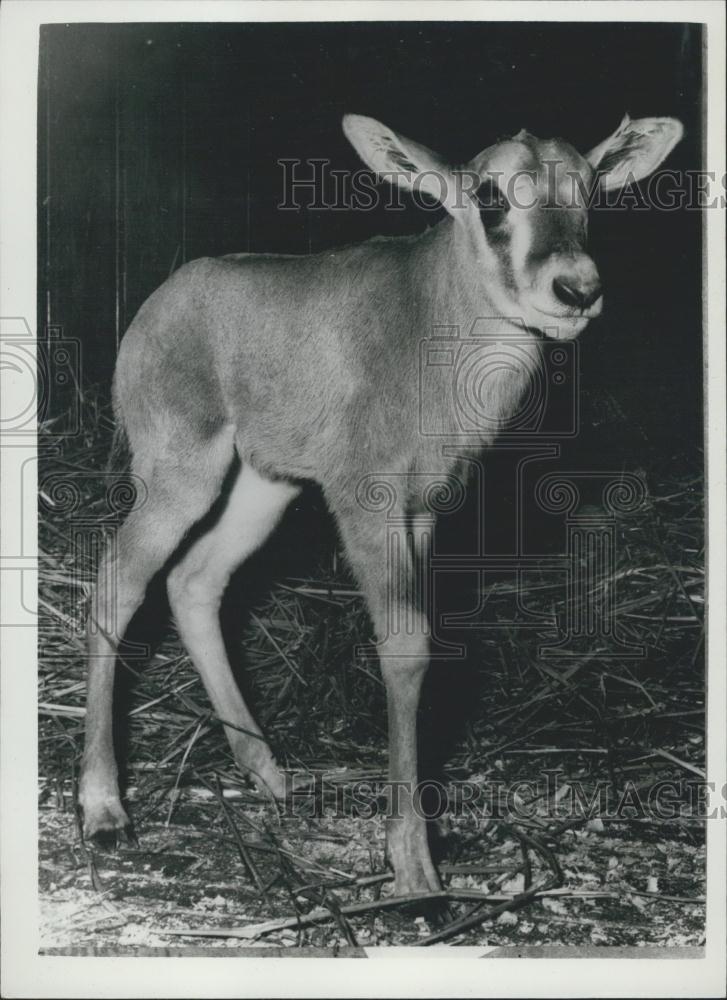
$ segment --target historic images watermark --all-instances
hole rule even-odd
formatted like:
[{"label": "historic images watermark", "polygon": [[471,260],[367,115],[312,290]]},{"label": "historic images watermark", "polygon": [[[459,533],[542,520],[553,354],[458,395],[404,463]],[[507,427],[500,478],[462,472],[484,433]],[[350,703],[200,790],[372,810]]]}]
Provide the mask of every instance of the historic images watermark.
[{"label": "historic images watermark", "polygon": [[[4,406],[0,418],[0,431],[4,448],[17,446],[20,440],[36,437],[36,422],[46,421],[52,414],[54,419],[49,429],[53,439],[73,437],[80,433],[82,416],[80,387],[82,381],[81,344],[78,339],[67,337],[61,325],[48,325],[37,339],[25,317],[1,317],[0,322],[0,371],[11,402]],[[59,416],[58,398],[63,400],[63,418]]]},{"label": "historic images watermark", "polygon": [[[547,463],[560,458],[560,441],[579,434],[579,374],[577,342],[539,339],[514,318],[480,317],[463,336],[458,326],[440,327],[420,343],[419,392],[419,434],[431,444],[432,470],[371,472],[360,478],[355,495],[363,516],[383,518],[387,531],[388,629],[375,648],[378,657],[403,656],[399,636],[424,628],[431,655],[455,661],[464,657],[466,648],[454,638],[457,629],[535,629],[553,637],[539,642],[539,657],[570,660],[585,657],[641,659],[647,649],[619,625],[618,600],[611,583],[618,563],[618,522],[641,508],[648,496],[645,481],[634,473],[605,469],[549,471]],[[501,545],[495,553],[487,549],[483,528],[488,479],[481,447],[510,456],[516,523],[509,550]],[[468,577],[483,596],[493,575],[505,573],[514,579],[511,618],[492,621],[468,608],[440,613],[437,595],[451,586],[453,574]],[[434,544],[436,518],[461,510],[468,494],[478,506],[465,551],[449,552]],[[526,522],[535,514],[560,519],[565,546],[558,554],[531,551]],[[527,573],[534,570],[553,577],[554,594],[560,587],[559,617],[527,605],[527,588],[520,585]],[[517,391],[519,401],[514,407],[508,395]]]},{"label": "historic images watermark", "polygon": [[410,797],[418,816],[433,820],[443,815],[481,822],[491,820],[517,821],[543,817],[565,821],[597,820],[606,821],[632,821],[645,820],[668,823],[683,820],[724,819],[727,815],[727,785],[720,789],[706,779],[659,780],[645,786],[628,780],[618,788],[603,778],[590,783],[567,778],[561,769],[541,770],[535,779],[511,782],[495,779],[443,783],[435,780],[420,781],[412,790],[408,783],[385,780],[361,780],[343,783],[321,773],[287,772],[285,809],[288,814],[338,819],[347,817],[370,818],[380,815],[401,816],[401,801]]},{"label": "historic images watermark", "polygon": [[[146,503],[147,489],[142,479],[127,470],[62,468],[59,458],[67,442],[78,442],[84,432],[83,350],[79,340],[66,335],[61,324],[45,326],[36,339],[27,320],[21,316],[0,318],[0,370],[3,382],[3,407],[0,427],[6,472],[18,491],[18,501],[12,507],[17,523],[6,525],[6,542],[0,567],[4,584],[12,573],[17,585],[7,586],[3,625],[38,628],[38,643],[46,662],[55,656],[60,634],[70,639],[94,632],[98,626],[92,613],[85,622],[77,616],[76,595],[86,593],[89,569],[100,562],[100,554],[107,549],[106,572],[110,578],[116,574],[115,544],[116,530],[130,512]],[[66,584],[61,593],[70,606],[55,606],[52,625],[38,612],[35,594],[38,570],[34,553],[35,519],[26,518],[24,500],[28,496],[35,498],[39,515],[65,535],[73,557],[63,569]],[[120,647],[125,658],[144,659],[150,651],[146,645],[126,643]],[[67,655],[61,648],[57,655]]]},{"label": "historic images watermark", "polygon": [[4,524],[4,542],[0,568],[0,585],[3,591],[3,626],[36,627],[37,621],[36,519],[26,517],[24,503],[28,496],[36,497],[40,454],[36,447],[37,424],[43,423],[48,427],[47,448],[54,453],[66,440],[75,438],[80,432],[82,419],[79,387],[82,379],[80,341],[67,337],[60,326],[48,326],[37,339],[27,319],[21,316],[0,317],[0,376],[2,383],[0,422],[0,445],[2,449],[3,469],[7,490],[9,516]]},{"label": "historic images watermark", "polygon": [[[457,325],[435,327],[431,335],[420,341],[419,398],[419,433],[425,437],[441,438],[444,444],[455,444],[469,438],[485,439],[488,444],[533,438],[554,440],[574,437],[579,431],[579,388],[578,341],[534,337],[520,317],[478,317],[465,332]],[[438,406],[443,398],[451,405]]]},{"label": "historic images watermark", "polygon": [[[561,163],[556,159],[544,161],[545,177],[538,179],[533,171],[519,170],[505,176],[502,171],[492,170],[483,174],[465,169],[446,173],[428,170],[415,174],[402,170],[377,173],[365,168],[350,170],[335,168],[328,158],[280,158],[276,161],[280,169],[280,198],[277,208],[286,211],[371,211],[382,208],[389,211],[402,211],[413,201],[423,211],[435,211],[451,193],[450,188],[454,185],[454,197],[448,202],[458,209],[476,194],[481,208],[489,207],[483,199],[492,199],[492,206],[503,195],[511,206],[520,209],[532,208],[538,203],[545,208],[585,207],[591,210],[627,211],[654,209],[662,211],[699,210],[727,207],[727,176],[718,177],[714,171],[665,169],[656,171],[637,184],[634,176],[630,174],[622,188],[605,190],[598,182],[597,173],[588,184],[581,173],[566,168],[560,176]],[[434,197],[428,192],[439,190],[441,198]],[[538,192],[539,187],[546,192],[544,199]]]},{"label": "historic images watermark", "polygon": [[[600,472],[566,471],[539,476],[531,502],[547,513],[562,515],[565,532],[565,550],[555,555],[529,554],[521,543],[513,553],[488,553],[481,532],[473,532],[468,552],[435,551],[433,543],[436,514],[453,512],[462,504],[467,484],[463,478],[422,473],[412,476],[405,473],[372,474],[360,480],[357,498],[363,510],[385,517],[387,536],[387,575],[390,582],[386,635],[381,637],[374,650],[378,657],[403,656],[398,637],[424,627],[432,656],[455,660],[465,657],[464,647],[452,639],[452,629],[539,629],[554,636],[538,645],[540,658],[574,660],[590,655],[603,659],[643,659],[647,648],[620,628],[617,596],[606,582],[612,579],[617,565],[617,518],[636,510],[646,497],[646,485],[637,475],[607,470]],[[558,621],[526,606],[521,589],[514,587],[512,619],[492,621],[477,619],[469,608],[458,613],[437,613],[437,588],[450,586],[452,574],[477,575],[482,593],[486,592],[486,577],[493,572],[510,573],[519,581],[522,573],[535,568],[561,581],[563,614]],[[422,508],[415,518],[407,515],[403,499],[412,497],[412,479]],[[468,477],[475,490],[481,490],[484,477],[482,462],[470,460],[476,472]],[[601,491],[602,502],[598,506],[584,503],[584,484]],[[544,454],[536,451],[519,459],[520,473]],[[373,654],[374,647],[358,647],[359,655]],[[526,535],[520,524],[518,536]],[[405,617],[402,608],[413,610]]]}]

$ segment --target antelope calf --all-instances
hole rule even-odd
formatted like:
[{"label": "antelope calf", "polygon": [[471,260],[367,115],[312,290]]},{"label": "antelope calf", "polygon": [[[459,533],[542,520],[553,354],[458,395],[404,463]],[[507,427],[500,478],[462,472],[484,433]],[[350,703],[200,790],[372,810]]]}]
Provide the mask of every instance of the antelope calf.
[{"label": "antelope calf", "polygon": [[[573,338],[602,310],[599,273],[587,250],[588,191],[617,188],[652,173],[682,136],[682,125],[671,118],[625,119],[614,133],[584,156],[562,139],[541,140],[523,131],[482,151],[463,168],[451,168],[431,151],[367,117],[347,115],[343,131],[368,166],[394,184],[426,193],[448,210],[445,219],[416,237],[381,238],[312,256],[245,254],[197,260],[178,269],[142,306],[121,343],[113,387],[116,416],[131,445],[132,471],[146,483],[147,501],[131,512],[101,564],[92,607],[95,627],[89,631],[86,741],[80,787],[85,836],[122,829],[130,823],[120,801],[112,731],[112,704],[117,646],[153,575],[169,565],[168,594],[182,640],[204,683],[241,771],[274,796],[285,795],[285,779],[233,679],[219,623],[220,601],[233,571],[262,545],[307,480],[320,484],[365,597],[377,638],[385,639],[390,606],[418,626],[388,636],[381,666],[387,694],[391,779],[401,790],[398,813],[387,821],[387,852],[399,894],[436,890],[440,882],[430,856],[425,822],[416,807],[416,718],[421,685],[429,661],[425,612],[412,601],[406,580],[415,572],[416,551],[406,552],[396,580],[386,553],[386,520],[357,501],[357,486],[370,473],[396,474],[412,482],[417,473],[449,475],[459,461],[445,453],[440,440],[420,432],[420,342],[443,324],[469,331],[478,317],[503,317],[489,335],[495,345],[515,335],[536,360],[542,336]],[[491,409],[504,422],[516,409],[529,375],[504,365],[500,378],[490,379]],[[456,390],[423,400],[431,426],[453,426]],[[462,437],[462,449],[480,449],[492,443],[498,429],[489,421],[479,435]],[[202,533],[198,524],[209,512],[240,461],[217,521]],[[421,512],[415,489],[396,499],[398,516],[415,519]]]}]

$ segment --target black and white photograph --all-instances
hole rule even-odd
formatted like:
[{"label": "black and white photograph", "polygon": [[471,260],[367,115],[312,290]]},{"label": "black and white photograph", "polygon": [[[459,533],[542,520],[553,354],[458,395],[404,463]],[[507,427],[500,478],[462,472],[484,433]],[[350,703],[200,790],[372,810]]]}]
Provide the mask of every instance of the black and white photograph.
[{"label": "black and white photograph", "polygon": [[724,181],[724,12],[721,4],[335,3],[10,3],[2,11],[2,370],[3,996],[719,996],[725,980]]}]

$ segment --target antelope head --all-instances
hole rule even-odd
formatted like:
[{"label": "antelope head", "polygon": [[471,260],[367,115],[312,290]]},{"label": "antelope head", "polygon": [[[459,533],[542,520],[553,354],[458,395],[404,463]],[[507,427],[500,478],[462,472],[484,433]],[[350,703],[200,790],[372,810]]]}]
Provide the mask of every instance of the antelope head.
[{"label": "antelope head", "polygon": [[564,139],[539,139],[524,130],[487,148],[461,168],[450,167],[440,156],[369,118],[347,114],[343,129],[365,162],[381,176],[405,188],[423,192],[444,206],[455,221],[456,268],[465,276],[470,287],[481,290],[481,300],[500,315],[512,318],[531,328],[559,338],[575,337],[602,311],[603,299],[599,272],[588,251],[588,208],[595,193],[610,191],[645,178],[659,166],[683,135],[683,126],[673,118],[624,119],[614,133],[583,156]]}]

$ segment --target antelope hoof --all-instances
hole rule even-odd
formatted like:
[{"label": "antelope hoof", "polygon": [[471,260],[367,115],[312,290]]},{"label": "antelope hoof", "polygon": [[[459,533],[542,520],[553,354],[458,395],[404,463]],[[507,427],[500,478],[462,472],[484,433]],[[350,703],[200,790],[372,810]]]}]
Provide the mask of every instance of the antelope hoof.
[{"label": "antelope hoof", "polygon": [[254,766],[247,764],[242,768],[248,775],[257,789],[261,794],[281,801],[285,799],[288,791],[286,779],[274,761],[265,761]]},{"label": "antelope hoof", "polygon": [[104,841],[108,840],[116,841],[120,833],[129,836],[131,829],[131,823],[117,796],[94,800],[87,796],[81,803],[83,811],[83,840],[95,839]]}]

